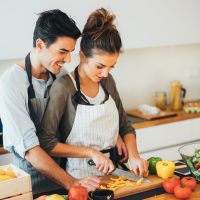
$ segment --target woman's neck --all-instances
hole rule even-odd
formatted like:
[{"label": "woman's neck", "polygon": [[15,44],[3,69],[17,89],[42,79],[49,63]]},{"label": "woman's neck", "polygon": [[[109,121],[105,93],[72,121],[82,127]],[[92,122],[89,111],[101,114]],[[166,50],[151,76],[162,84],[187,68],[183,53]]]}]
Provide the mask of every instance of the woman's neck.
[{"label": "woman's neck", "polygon": [[80,87],[81,91],[85,94],[90,97],[94,97],[98,94],[99,90],[99,83],[97,82],[92,81],[87,75],[84,71],[81,65],[80,67],[79,65],[78,70],[80,85]]},{"label": "woman's neck", "polygon": [[80,81],[80,85],[83,86],[96,85],[87,75],[84,71],[82,67],[80,65],[78,68],[79,79]]}]

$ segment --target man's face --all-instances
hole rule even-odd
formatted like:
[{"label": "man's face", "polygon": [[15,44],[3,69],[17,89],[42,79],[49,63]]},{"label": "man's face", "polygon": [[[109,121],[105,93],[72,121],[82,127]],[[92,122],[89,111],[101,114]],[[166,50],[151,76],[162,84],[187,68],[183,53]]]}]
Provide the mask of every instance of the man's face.
[{"label": "man's face", "polygon": [[58,37],[57,40],[53,43],[52,43],[47,49],[45,44],[42,49],[40,51],[40,62],[42,66],[43,67],[54,74],[58,74],[65,63],[69,63],[71,60],[71,53],[75,48],[76,40],[72,38],[64,36],[62,37]]}]

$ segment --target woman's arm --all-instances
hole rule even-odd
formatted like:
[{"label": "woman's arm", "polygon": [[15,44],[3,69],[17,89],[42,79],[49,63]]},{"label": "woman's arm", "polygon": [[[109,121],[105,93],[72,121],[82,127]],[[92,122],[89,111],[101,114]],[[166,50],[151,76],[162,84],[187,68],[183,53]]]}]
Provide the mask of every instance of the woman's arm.
[{"label": "woman's arm", "polygon": [[97,169],[102,172],[109,174],[114,170],[114,166],[111,160],[106,156],[102,153],[95,149],[89,147],[77,146],[70,145],[62,143],[57,143],[55,147],[51,150],[51,155],[57,157],[64,157],[83,158],[91,158],[94,162],[96,166]]},{"label": "woman's arm", "polygon": [[128,151],[128,157],[129,161],[128,161],[130,166],[130,170],[134,170],[132,171],[137,175],[143,176],[148,170],[148,162],[140,157],[137,147],[136,140],[135,136],[131,133],[128,133],[124,135],[123,138],[124,141]]},{"label": "woman's arm", "polygon": [[122,137],[127,149],[128,153],[128,157],[131,169],[133,170],[135,174],[140,175],[138,174],[143,175],[148,169],[148,165],[147,161],[143,160],[140,156],[138,152],[136,140],[136,136],[135,131],[127,117],[127,115],[124,109],[114,80],[112,76],[110,75],[106,81],[102,82],[105,86],[111,95],[115,102],[118,109],[119,115],[119,133],[121,137]]}]

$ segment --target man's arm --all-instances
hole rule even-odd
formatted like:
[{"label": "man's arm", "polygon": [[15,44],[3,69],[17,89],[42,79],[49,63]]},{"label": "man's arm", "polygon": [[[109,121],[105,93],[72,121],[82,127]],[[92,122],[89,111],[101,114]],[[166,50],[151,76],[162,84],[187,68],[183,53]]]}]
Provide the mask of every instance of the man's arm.
[{"label": "man's arm", "polygon": [[26,152],[25,157],[33,166],[34,167],[40,172],[54,181],[61,185],[65,188],[68,189],[73,185],[75,184],[76,180],[71,176],[56,163],[40,146],[37,146],[31,149]]},{"label": "man's arm", "polygon": [[41,147],[37,146],[33,148],[26,152],[25,158],[39,171],[43,174],[62,186],[67,190],[69,190],[71,186],[78,184],[79,184],[87,188],[88,191],[93,191],[97,189],[100,185],[100,179],[99,179],[95,177],[85,177],[87,178],[77,180],[71,176],[56,163]]},{"label": "man's arm", "polygon": [[34,124],[30,118],[28,110],[26,106],[26,94],[19,86],[14,84],[16,80],[11,80],[11,82],[7,83],[1,81],[0,90],[1,91],[0,102],[1,106],[0,109],[0,113],[2,120],[4,128],[4,136],[5,140],[4,142],[7,149],[12,149],[12,146],[16,152],[23,158],[25,157],[36,169],[42,173],[55,181],[60,184],[67,189],[72,185],[73,185],[76,180],[64,171],[45,151],[40,148],[38,139],[36,135],[36,130]]}]

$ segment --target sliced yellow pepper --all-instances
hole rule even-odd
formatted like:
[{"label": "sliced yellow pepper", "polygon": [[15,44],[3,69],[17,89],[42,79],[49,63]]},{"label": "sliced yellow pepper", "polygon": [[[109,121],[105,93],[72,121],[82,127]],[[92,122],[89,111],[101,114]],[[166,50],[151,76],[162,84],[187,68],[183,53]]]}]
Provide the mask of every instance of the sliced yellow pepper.
[{"label": "sliced yellow pepper", "polygon": [[158,161],[156,164],[156,168],[157,174],[158,176],[164,179],[171,177],[174,175],[175,167],[175,163],[173,161],[165,160],[161,160],[163,161]]}]

